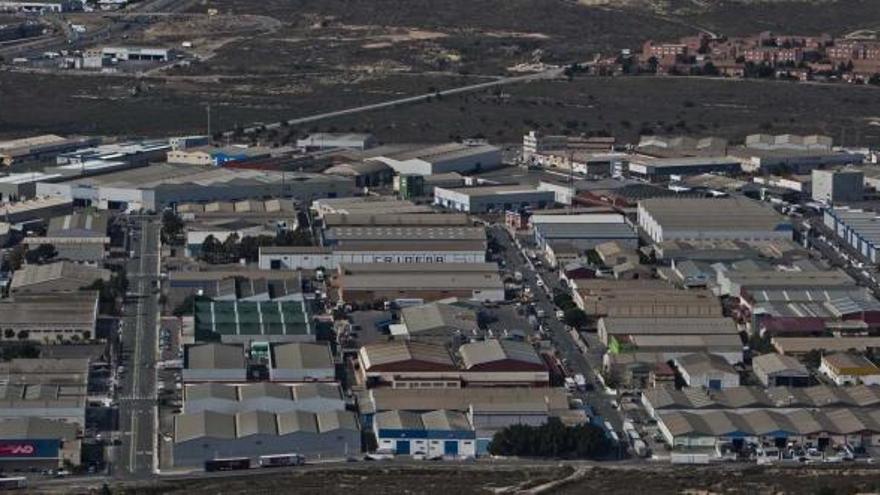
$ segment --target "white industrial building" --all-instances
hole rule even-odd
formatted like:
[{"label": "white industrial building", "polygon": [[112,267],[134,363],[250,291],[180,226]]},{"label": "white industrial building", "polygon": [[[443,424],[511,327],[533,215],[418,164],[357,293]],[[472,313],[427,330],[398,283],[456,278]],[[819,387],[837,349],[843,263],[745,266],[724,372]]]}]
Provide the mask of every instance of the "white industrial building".
[{"label": "white industrial building", "polygon": [[581,251],[592,249],[603,243],[613,241],[619,243],[622,247],[634,249],[638,247],[638,237],[633,227],[628,223],[623,215],[616,213],[590,213],[571,215],[533,215],[530,219],[534,232],[536,242],[539,247],[547,249],[550,244],[562,244]]},{"label": "white industrial building", "polygon": [[82,2],[75,0],[0,0],[0,12],[45,13],[57,13],[68,12],[76,10],[82,10]]},{"label": "white industrial building", "polygon": [[849,245],[872,263],[880,263],[880,216],[875,212],[843,207],[825,209],[823,213],[824,225],[835,233],[836,237]]},{"label": "white industrial building", "polygon": [[700,240],[791,240],[793,231],[791,223],[767,205],[743,197],[731,197],[727,198],[653,198],[640,201],[638,205],[638,224],[654,242]]},{"label": "white industrial building", "polygon": [[165,62],[171,59],[169,50],[164,48],[145,47],[117,46],[115,47],[101,47],[101,53],[102,57],[120,61],[142,61]]},{"label": "white industrial building", "polygon": [[863,172],[858,170],[817,170],[812,170],[812,200],[828,204],[833,204],[843,202],[860,201],[864,200],[864,191],[865,177]]},{"label": "white industrial building", "polygon": [[306,152],[320,150],[335,149],[364,150],[375,147],[378,143],[373,135],[364,133],[314,133],[302,139],[297,139],[297,148]]},{"label": "white industrial building", "polygon": [[322,247],[260,247],[259,266],[263,270],[294,269],[313,270],[317,268],[334,269],[344,264],[382,263],[403,264],[470,263],[485,263],[485,242],[479,241],[445,243],[441,241],[411,241],[413,242],[360,243],[354,242],[332,248]]},{"label": "white industrial building", "polygon": [[438,145],[395,153],[384,156],[379,156],[368,159],[386,164],[400,174],[430,175],[453,172],[478,172],[500,167],[502,163],[501,150],[495,146],[487,145],[470,145],[458,143],[447,143]]},{"label": "white industrial building", "polygon": [[434,191],[434,204],[445,208],[472,213],[501,212],[526,208],[540,209],[552,206],[555,202],[555,195],[553,191],[542,191],[530,186],[516,185],[470,187],[451,189],[437,187]]},{"label": "white industrial building", "polygon": [[702,387],[710,389],[720,389],[736,387],[740,386],[740,376],[734,367],[722,356],[712,354],[696,353],[678,357],[673,360],[685,383],[690,387]]},{"label": "white industrial building", "polygon": [[476,456],[476,435],[474,429],[467,416],[463,412],[440,410],[421,413],[395,410],[377,413],[373,419],[373,430],[377,437],[378,448],[379,452],[388,452],[400,455],[422,454],[429,458],[450,457],[472,458]]}]

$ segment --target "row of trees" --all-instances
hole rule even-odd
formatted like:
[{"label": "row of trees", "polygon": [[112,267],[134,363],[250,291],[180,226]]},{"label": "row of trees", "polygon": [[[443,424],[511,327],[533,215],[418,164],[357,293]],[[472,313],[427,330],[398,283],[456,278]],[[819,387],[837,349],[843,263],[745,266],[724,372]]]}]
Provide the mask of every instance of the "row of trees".
[{"label": "row of trees", "polygon": [[117,316],[121,314],[120,307],[120,303],[123,299],[128,289],[128,281],[124,267],[120,266],[112,272],[110,280],[106,282],[100,279],[89,285],[81,288],[81,290],[94,290],[99,292],[99,312],[103,314]]},{"label": "row of trees", "polygon": [[574,426],[566,426],[557,418],[551,418],[542,426],[512,425],[497,432],[488,446],[488,451],[494,455],[559,458],[593,459],[604,457],[611,451],[612,445],[601,428],[590,423]]},{"label": "row of trees", "polygon": [[259,256],[259,248],[266,246],[308,246],[313,244],[310,234],[303,230],[279,232],[275,237],[265,235],[240,237],[234,233],[221,242],[211,234],[202,242],[200,258],[210,264],[220,264],[233,263],[243,258],[250,262],[256,262]]},{"label": "row of trees", "polygon": [[566,324],[575,328],[580,328],[589,324],[589,319],[584,311],[577,307],[569,293],[557,289],[554,293],[553,303],[563,311],[563,320]]},{"label": "row of trees", "polygon": [[41,244],[33,249],[27,249],[24,244],[19,244],[8,252],[4,265],[5,269],[14,271],[20,269],[26,261],[29,264],[39,264],[46,263],[53,260],[58,255],[57,250],[53,244]]}]

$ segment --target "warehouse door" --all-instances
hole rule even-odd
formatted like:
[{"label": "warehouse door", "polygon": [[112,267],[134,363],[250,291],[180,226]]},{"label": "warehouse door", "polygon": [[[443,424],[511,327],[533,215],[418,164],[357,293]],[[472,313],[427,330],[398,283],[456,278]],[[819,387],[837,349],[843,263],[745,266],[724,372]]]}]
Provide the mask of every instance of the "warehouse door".
[{"label": "warehouse door", "polygon": [[708,388],[712,390],[719,390],[722,388],[722,384],[721,380],[717,379],[710,379],[709,382],[709,386]]},{"label": "warehouse door", "polygon": [[409,455],[411,451],[410,440],[397,440],[397,454],[404,455]]},{"label": "warehouse door", "polygon": [[445,441],[444,448],[444,455],[451,456],[457,456],[459,452],[459,445],[458,441]]}]

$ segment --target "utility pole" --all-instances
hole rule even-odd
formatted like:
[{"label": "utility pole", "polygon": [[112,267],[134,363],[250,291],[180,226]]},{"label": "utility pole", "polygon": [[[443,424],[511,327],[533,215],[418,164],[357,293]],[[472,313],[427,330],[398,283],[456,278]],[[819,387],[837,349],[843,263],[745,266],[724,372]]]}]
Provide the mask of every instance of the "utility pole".
[{"label": "utility pole", "polygon": [[569,167],[568,185],[569,187],[569,215],[573,214],[574,196],[574,179],[573,175],[574,161],[573,157],[575,153],[571,150],[568,151]]},{"label": "utility pole", "polygon": [[212,135],[211,132],[211,108],[210,103],[208,103],[206,108],[207,116],[207,134],[209,138],[210,140]]}]

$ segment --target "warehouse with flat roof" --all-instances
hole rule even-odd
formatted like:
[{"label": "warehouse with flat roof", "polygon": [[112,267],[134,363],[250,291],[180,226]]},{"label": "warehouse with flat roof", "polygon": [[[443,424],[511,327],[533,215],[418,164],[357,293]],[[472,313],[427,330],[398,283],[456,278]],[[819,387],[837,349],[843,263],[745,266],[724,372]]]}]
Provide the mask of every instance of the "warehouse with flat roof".
[{"label": "warehouse with flat roof", "polygon": [[707,173],[726,173],[733,174],[742,173],[741,160],[725,156],[695,156],[689,157],[654,158],[650,157],[631,159],[627,168],[629,175],[645,179],[652,182],[667,181],[675,176],[680,177],[697,175]]},{"label": "warehouse with flat roof", "polygon": [[552,206],[555,202],[555,193],[551,191],[542,191],[530,186],[522,185],[499,185],[458,188],[445,188],[437,187],[434,191],[434,204],[452,210],[473,213],[502,212],[527,208],[540,209]]},{"label": "warehouse with flat roof", "polygon": [[655,243],[676,240],[726,239],[731,240],[755,240],[792,239],[793,228],[790,222],[767,205],[750,199],[738,197],[726,198],[653,198],[640,201],[638,205],[638,224]]},{"label": "warehouse with flat roof", "polygon": [[872,263],[880,263],[880,216],[877,212],[845,207],[836,207],[823,209],[823,224],[834,233],[837,238],[850,246]]},{"label": "warehouse with flat roof", "polygon": [[363,242],[356,240],[347,241],[342,245],[328,247],[266,246],[259,249],[259,267],[263,270],[273,270],[290,269],[295,270],[334,269],[346,264],[382,264],[386,265],[413,264],[423,266],[447,264],[484,264],[486,256],[486,240],[476,240],[432,241],[420,239],[410,239],[391,241]]}]

